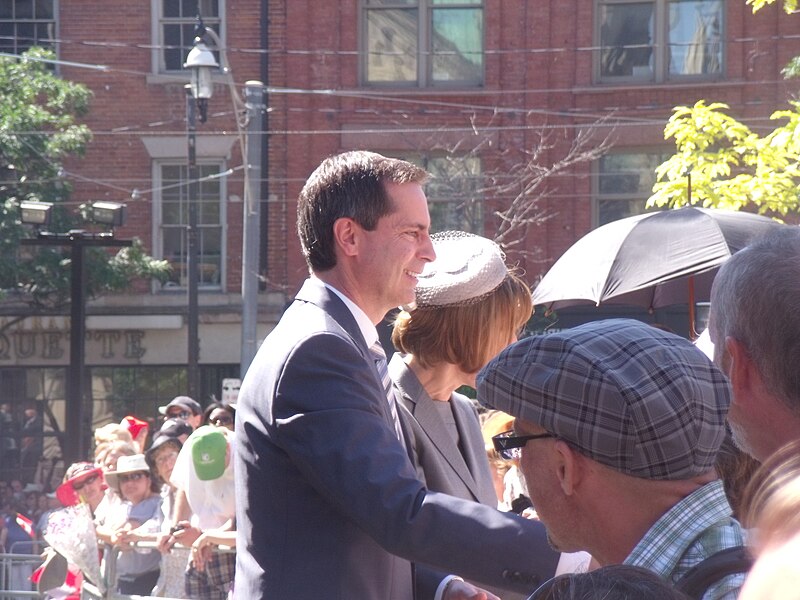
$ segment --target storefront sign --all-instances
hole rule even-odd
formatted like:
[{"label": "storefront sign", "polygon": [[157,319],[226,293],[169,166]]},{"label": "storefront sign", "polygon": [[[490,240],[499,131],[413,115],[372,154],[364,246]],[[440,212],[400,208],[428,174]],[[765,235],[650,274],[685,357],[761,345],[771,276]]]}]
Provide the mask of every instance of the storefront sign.
[{"label": "storefront sign", "polygon": [[[5,363],[16,364],[20,363],[45,365],[49,363],[64,364],[69,358],[69,330],[58,327],[60,319],[32,318],[9,326],[0,323],[0,365]],[[85,336],[87,358],[93,357],[100,361],[112,361],[119,358],[123,362],[138,362],[147,352],[145,331],[136,329],[116,330],[86,331]]]}]

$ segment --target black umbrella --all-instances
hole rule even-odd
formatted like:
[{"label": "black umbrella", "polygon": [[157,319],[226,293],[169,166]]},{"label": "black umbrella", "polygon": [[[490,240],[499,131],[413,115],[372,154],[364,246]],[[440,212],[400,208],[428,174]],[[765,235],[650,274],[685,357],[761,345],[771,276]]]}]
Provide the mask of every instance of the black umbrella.
[{"label": "black umbrella", "polygon": [[669,305],[689,303],[692,326],[695,301],[708,301],[712,281],[719,266],[729,257],[755,239],[780,224],[770,218],[743,212],[691,207],[648,213],[612,222],[590,232],[573,244],[553,265],[533,292],[533,303],[553,309],[584,304],[612,303],[633,305],[653,309]]}]

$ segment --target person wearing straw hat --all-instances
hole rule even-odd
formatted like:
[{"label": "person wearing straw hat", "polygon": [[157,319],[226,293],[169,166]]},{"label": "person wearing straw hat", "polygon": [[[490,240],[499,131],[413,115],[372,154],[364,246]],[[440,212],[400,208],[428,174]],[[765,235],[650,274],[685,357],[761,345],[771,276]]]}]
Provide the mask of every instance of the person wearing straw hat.
[{"label": "person wearing straw hat", "polygon": [[149,466],[143,453],[130,456],[121,456],[118,460],[115,471],[108,472],[105,477],[109,485],[119,493],[123,501],[116,515],[110,516],[112,520],[111,544],[120,547],[122,551],[117,560],[117,591],[122,594],[150,595],[159,577],[160,572],[161,556],[157,550],[142,550],[130,548],[130,544],[138,540],[137,532],[152,533],[158,531],[160,522],[159,514],[161,501],[157,484],[153,481]]},{"label": "person wearing straw hat", "polygon": [[[648,568],[677,586],[692,568],[721,551],[740,550],[744,543],[742,528],[734,518],[714,464],[726,432],[725,422],[731,394],[723,373],[688,340],[632,319],[608,319],[545,335],[532,336],[508,346],[478,374],[478,397],[483,404],[516,416],[513,430],[494,437],[496,449],[508,458],[518,458],[532,501],[554,547],[565,552],[585,550],[602,566],[621,563]],[[714,577],[702,597],[715,600],[735,598],[745,578],[743,572]]]},{"label": "person wearing straw hat", "polygon": [[526,592],[556,570],[540,524],[473,502],[428,490],[418,478],[399,423],[396,401],[375,326],[391,309],[412,301],[420,272],[436,257],[429,236],[430,220],[423,186],[428,173],[411,163],[364,151],[353,151],[326,158],[308,179],[298,201],[298,233],[311,275],[257,353],[244,378],[237,401],[235,462],[238,543],[235,598],[342,598],[412,600],[416,584],[426,592],[416,598],[495,598],[458,578],[423,572],[422,564],[431,565],[485,584]]},{"label": "person wearing straw hat", "polygon": [[63,482],[56,490],[56,496],[63,506],[72,506],[82,501],[87,503],[93,514],[105,497],[105,491],[108,487],[101,468],[91,462],[78,462],[70,465],[64,475]]}]

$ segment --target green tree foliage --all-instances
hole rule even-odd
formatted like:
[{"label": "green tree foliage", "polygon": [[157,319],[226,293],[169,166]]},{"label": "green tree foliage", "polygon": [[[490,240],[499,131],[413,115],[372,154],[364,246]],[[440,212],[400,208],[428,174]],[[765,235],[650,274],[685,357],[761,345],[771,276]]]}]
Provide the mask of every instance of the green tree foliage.
[{"label": "green tree foliage", "polygon": [[[800,57],[794,57],[781,72],[786,79],[800,76]],[[747,0],[746,4],[751,5],[754,13],[765,6],[774,3],[776,0]],[[794,13],[797,9],[798,0],[783,0],[782,4],[784,11],[788,14]]]},{"label": "green tree foliage", "polygon": [[[647,207],[660,206],[678,207],[688,204],[700,204],[704,206],[737,210],[746,206],[756,207],[760,213],[785,214],[800,209],[800,101],[789,101],[789,109],[776,111],[771,116],[772,121],[786,120],[766,136],[760,136],[725,112],[730,107],[723,103],[711,103],[701,100],[691,107],[683,106],[676,107],[665,129],[665,139],[675,139],[676,153],[656,169],[657,179],[652,195],[647,202]],[[800,76],[800,57],[795,57],[782,71],[786,78]],[[745,0],[755,12],[777,0]],[[785,13],[796,12],[798,0],[780,0]]]},{"label": "green tree foliage", "polygon": [[[34,47],[20,58],[0,57],[0,298],[24,300],[41,307],[59,307],[69,302],[69,249],[20,247],[20,239],[33,236],[33,232],[20,221],[20,203],[24,201],[41,201],[54,203],[54,217],[49,229],[55,233],[85,226],[76,222],[79,210],[68,204],[70,185],[60,175],[65,157],[82,155],[91,137],[91,131],[77,120],[88,111],[91,93],[85,86],[61,79],[51,69],[46,61],[55,57],[50,51]],[[113,256],[100,249],[86,250],[89,295],[125,289],[135,277],[164,277],[168,270],[167,262],[154,260],[146,255],[138,240],[133,247],[124,249]]]},{"label": "green tree foliage", "polygon": [[[691,107],[676,107],[665,129],[665,139],[675,139],[676,153],[656,169],[657,180],[646,206],[661,206],[678,207],[690,203],[704,206],[737,210],[746,206],[756,206],[760,213],[786,213],[800,209],[800,102],[790,101],[791,109],[774,112],[771,119],[786,121],[765,136],[760,136],[725,112],[728,106],[722,103],[707,104],[701,100]],[[688,190],[691,181],[691,198]]]},{"label": "green tree foliage", "polygon": [[[765,6],[771,4],[775,3],[775,0],[747,0],[746,3],[752,6],[754,13]],[[786,13],[790,13],[794,12],[797,8],[797,0],[783,0],[782,3],[783,8]]]}]

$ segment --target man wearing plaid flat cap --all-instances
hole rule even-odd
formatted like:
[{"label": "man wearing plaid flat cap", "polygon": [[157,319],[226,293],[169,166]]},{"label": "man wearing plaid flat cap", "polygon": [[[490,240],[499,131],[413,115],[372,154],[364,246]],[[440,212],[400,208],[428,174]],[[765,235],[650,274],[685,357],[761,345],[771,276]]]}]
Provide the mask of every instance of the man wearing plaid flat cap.
[{"label": "man wearing plaid flat cap", "polygon": [[[564,552],[586,550],[602,565],[623,563],[647,568],[676,584],[691,568],[717,552],[744,545],[741,527],[734,518],[713,464],[725,434],[725,421],[730,401],[729,387],[722,372],[687,340],[632,319],[610,319],[547,335],[530,337],[513,344],[487,365],[478,376],[478,397],[482,403],[515,416],[514,430],[494,437],[498,452],[519,458],[530,496],[554,547]],[[737,573],[714,580],[702,597],[706,599],[736,598],[745,574]]]}]

